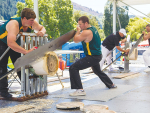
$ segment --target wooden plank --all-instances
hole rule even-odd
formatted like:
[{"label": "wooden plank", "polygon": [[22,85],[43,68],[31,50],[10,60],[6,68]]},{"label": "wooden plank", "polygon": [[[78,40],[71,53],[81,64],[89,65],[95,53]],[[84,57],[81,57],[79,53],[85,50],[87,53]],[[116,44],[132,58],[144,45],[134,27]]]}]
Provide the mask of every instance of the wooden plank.
[{"label": "wooden plank", "polygon": [[131,73],[127,73],[115,76],[112,78],[119,79],[124,78],[129,76],[134,75],[140,72],[129,72]]}]

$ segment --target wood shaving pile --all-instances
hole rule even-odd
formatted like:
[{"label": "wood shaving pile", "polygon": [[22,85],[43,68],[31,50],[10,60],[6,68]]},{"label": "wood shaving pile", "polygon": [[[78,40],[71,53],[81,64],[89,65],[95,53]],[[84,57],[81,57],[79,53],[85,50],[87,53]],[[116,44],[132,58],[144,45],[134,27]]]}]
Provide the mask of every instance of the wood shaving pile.
[{"label": "wood shaving pile", "polygon": [[[25,104],[20,104],[12,107],[4,108],[0,109],[0,113],[16,113],[20,112],[23,113],[32,112],[36,112],[44,108],[44,109],[48,109],[51,108],[51,104],[55,102],[53,100],[45,99],[36,99],[34,100],[28,100],[30,101],[23,103]],[[44,112],[43,110],[42,112]]]},{"label": "wood shaving pile", "polygon": [[34,108],[36,106],[32,105],[16,105],[16,106],[5,108],[0,109],[0,113],[15,113],[23,111]]}]

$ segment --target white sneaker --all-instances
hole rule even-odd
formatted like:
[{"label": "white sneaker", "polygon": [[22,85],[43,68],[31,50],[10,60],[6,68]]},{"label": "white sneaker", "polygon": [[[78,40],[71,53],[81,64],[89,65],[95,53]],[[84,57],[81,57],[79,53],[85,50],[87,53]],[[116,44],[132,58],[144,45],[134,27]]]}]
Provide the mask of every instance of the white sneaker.
[{"label": "white sneaker", "polygon": [[144,72],[150,72],[150,68],[149,67],[145,69]]},{"label": "white sneaker", "polygon": [[76,92],[70,93],[70,96],[85,96],[86,94],[86,92],[78,89],[79,90],[74,91]]}]

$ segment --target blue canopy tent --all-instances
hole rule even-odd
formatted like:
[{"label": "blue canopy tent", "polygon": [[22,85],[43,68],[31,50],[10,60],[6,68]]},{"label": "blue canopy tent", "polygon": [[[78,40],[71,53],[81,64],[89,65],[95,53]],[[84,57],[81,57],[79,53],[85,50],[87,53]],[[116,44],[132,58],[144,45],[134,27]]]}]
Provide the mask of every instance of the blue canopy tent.
[{"label": "blue canopy tent", "polygon": [[[67,58],[67,63],[66,65],[69,66],[72,64],[78,59],[85,57],[85,54],[83,53],[79,53],[75,54],[62,54],[63,58],[64,61],[65,59],[65,62]],[[62,50],[72,50],[83,51],[83,47],[81,42],[77,43],[72,42],[68,42],[66,43],[62,46]]]}]

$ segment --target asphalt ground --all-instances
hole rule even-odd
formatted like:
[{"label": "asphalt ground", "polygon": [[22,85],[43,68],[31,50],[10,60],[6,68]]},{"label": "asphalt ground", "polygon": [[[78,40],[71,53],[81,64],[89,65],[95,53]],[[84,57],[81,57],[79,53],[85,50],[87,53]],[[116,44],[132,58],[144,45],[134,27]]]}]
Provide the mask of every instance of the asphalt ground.
[{"label": "asphalt ground", "polygon": [[[40,112],[46,113],[44,112],[53,113],[84,113],[78,109],[65,110],[61,110],[56,108],[56,104],[58,104],[64,102],[83,102],[85,106],[86,105],[93,104],[98,104],[107,105],[109,108],[109,110],[112,110],[118,113],[149,113],[150,111],[150,77],[150,73],[146,73],[143,71],[146,67],[144,65],[138,64],[134,64],[129,66],[130,71],[128,72],[138,72],[140,73],[136,76],[131,76],[121,79],[113,79],[114,76],[122,74],[117,72],[109,73],[106,70],[106,73],[116,85],[133,85],[137,87],[133,89],[118,95],[115,97],[107,101],[91,101],[84,99],[69,99],[61,97],[59,98],[54,97],[57,95],[62,95],[68,93],[68,95],[75,90],[70,90],[70,83],[68,70],[65,70],[63,76],[67,78],[63,80],[62,81],[65,87],[63,90],[59,81],[57,80],[49,82],[48,83],[48,90],[49,94],[47,96],[41,97],[37,99],[34,99],[23,102],[13,101],[0,100],[0,108],[4,108],[8,110],[9,112],[9,107],[13,107],[16,105],[34,105],[38,106],[31,109],[20,112],[35,113],[42,113]],[[81,74],[81,78],[83,85],[83,87],[88,89],[92,86],[99,84],[103,84],[100,80],[96,75],[92,73],[88,73],[90,69],[87,69],[80,72]],[[19,93],[20,88],[19,85],[15,85],[18,83],[16,81],[10,88],[10,90],[17,90]],[[47,79],[49,80],[58,78],[56,77],[51,78],[53,77],[49,78]],[[42,99],[43,100],[39,101],[38,100]],[[35,100],[37,100],[36,104]]]}]

